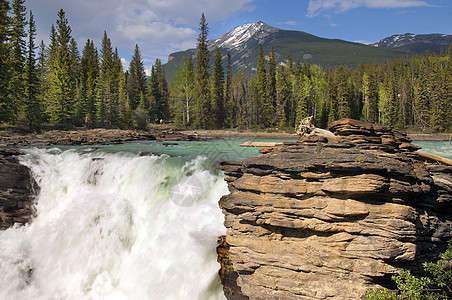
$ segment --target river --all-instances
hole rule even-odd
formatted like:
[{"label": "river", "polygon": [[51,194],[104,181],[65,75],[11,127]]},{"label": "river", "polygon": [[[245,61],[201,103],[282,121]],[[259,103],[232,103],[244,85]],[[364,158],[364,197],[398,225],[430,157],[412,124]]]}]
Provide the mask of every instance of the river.
[{"label": "river", "polygon": [[[218,236],[225,234],[223,215],[218,205],[219,198],[228,192],[224,177],[218,166],[218,162],[224,160],[240,160],[258,154],[258,148],[239,148],[238,144],[251,139],[243,138],[231,138],[204,142],[137,142],[120,145],[88,147],[30,148],[23,149],[25,153],[20,159],[21,163],[29,167],[41,189],[35,205],[35,215],[31,223],[25,226],[17,226],[0,233],[0,299],[224,299],[218,276],[219,265],[216,260],[216,248]],[[452,158],[452,147],[446,142],[415,142],[429,152]],[[252,141],[264,141],[256,138]]]}]

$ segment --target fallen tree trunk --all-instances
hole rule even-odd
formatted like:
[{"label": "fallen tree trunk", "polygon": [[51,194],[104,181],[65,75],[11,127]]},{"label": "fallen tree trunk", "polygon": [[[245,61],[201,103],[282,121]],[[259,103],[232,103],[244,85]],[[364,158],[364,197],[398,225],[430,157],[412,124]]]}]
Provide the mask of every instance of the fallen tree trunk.
[{"label": "fallen tree trunk", "polygon": [[452,160],[436,155],[422,151],[419,150],[415,152],[418,156],[431,162],[440,162],[447,165],[452,166]]}]

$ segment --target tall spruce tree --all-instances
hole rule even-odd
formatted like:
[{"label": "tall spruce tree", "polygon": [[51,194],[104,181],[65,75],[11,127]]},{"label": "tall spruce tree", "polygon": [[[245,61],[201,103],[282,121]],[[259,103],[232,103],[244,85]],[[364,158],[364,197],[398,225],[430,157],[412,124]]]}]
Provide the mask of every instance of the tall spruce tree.
[{"label": "tall spruce tree", "polygon": [[45,42],[41,40],[39,47],[37,62],[38,76],[42,86],[42,84],[48,72],[46,54],[46,47],[44,43]]},{"label": "tall spruce tree", "polygon": [[57,32],[54,24],[52,24],[50,32],[50,41],[48,47],[46,51],[47,61],[47,68],[50,69],[52,64],[55,59],[58,46],[57,36],[58,34]]},{"label": "tall spruce tree", "polygon": [[125,80],[125,76],[121,60],[119,56],[117,48],[116,47],[114,56],[115,60],[114,62],[115,68],[114,67],[115,73],[114,77],[116,78],[118,85],[118,108],[119,126],[123,128],[130,128],[132,125],[132,112],[130,106],[130,102],[128,96],[126,84]]},{"label": "tall spruce tree", "polygon": [[380,83],[379,92],[379,100],[378,104],[379,112],[379,123],[387,125],[394,125],[394,97],[393,88],[391,80],[392,75],[389,73],[385,75],[384,82]]},{"label": "tall spruce tree", "polygon": [[25,72],[26,50],[26,37],[27,35],[25,27],[27,25],[26,14],[25,0],[13,0],[12,5],[12,24],[10,42],[10,57],[9,61],[10,73],[9,87],[10,97],[12,100],[14,108],[14,112],[16,115],[25,109],[26,102],[25,95]]},{"label": "tall spruce tree", "polygon": [[419,72],[414,85],[414,95],[415,95],[413,108],[413,112],[415,125],[420,126],[424,130],[430,127],[431,108],[430,97],[431,83],[428,79],[427,73],[429,73],[429,69],[425,62],[422,62],[419,69]]},{"label": "tall spruce tree", "polygon": [[197,98],[196,107],[196,111],[195,126],[198,128],[208,128],[212,127],[212,110],[210,98],[209,77],[209,55],[207,42],[208,32],[209,30],[204,13],[202,14],[199,25],[200,32],[198,36],[197,50],[196,67]]},{"label": "tall spruce tree", "polygon": [[39,132],[41,125],[41,111],[39,83],[39,75],[35,56],[35,52],[36,48],[34,40],[36,35],[36,25],[34,19],[33,13],[30,11],[29,19],[28,42],[27,58],[26,62],[25,73],[25,92],[27,103],[26,102],[25,114],[28,124],[29,129],[33,131]]},{"label": "tall spruce tree", "polygon": [[275,53],[273,47],[269,55],[268,60],[267,78],[266,87],[266,94],[265,105],[268,107],[266,113],[270,114],[270,120],[268,125],[274,125],[274,121],[278,118],[275,115],[275,110],[277,105],[276,94],[276,60]]},{"label": "tall spruce tree", "polygon": [[65,12],[61,9],[58,13],[55,41],[51,40],[54,44],[50,51],[50,72],[48,76],[49,83],[49,87],[47,91],[47,110],[51,123],[60,127],[68,127],[73,113],[74,85],[74,78],[72,71],[73,62],[71,60],[70,48],[71,34],[71,29],[65,16]]},{"label": "tall spruce tree", "polygon": [[341,66],[336,69],[335,75],[337,87],[336,93],[338,108],[337,116],[339,119],[344,118],[351,118],[351,113],[349,97],[349,81],[350,75],[349,68]]},{"label": "tall spruce tree", "polygon": [[170,111],[169,102],[169,87],[168,83],[166,79],[165,71],[162,64],[160,59],[156,59],[155,64],[156,71],[159,84],[159,88],[162,96],[162,105],[161,103],[162,111],[162,115],[164,119],[168,119],[170,114],[169,111]]},{"label": "tall spruce tree", "polygon": [[431,109],[431,127],[436,131],[444,132],[448,127],[448,117],[452,112],[448,110],[448,103],[451,99],[448,96],[447,85],[451,83],[447,81],[451,78],[442,72],[445,67],[442,62],[438,61],[433,64],[432,71],[430,75],[432,84],[432,87],[430,95]]},{"label": "tall spruce tree", "polygon": [[85,119],[86,125],[95,121],[97,116],[96,111],[96,89],[99,72],[99,59],[97,50],[94,45],[93,41],[88,39],[86,43],[82,52],[81,65],[80,64],[81,72],[81,83],[83,88],[82,93],[83,93],[82,100],[83,101],[82,108],[82,114]]},{"label": "tall spruce tree", "polygon": [[11,22],[10,18],[8,14],[10,9],[9,1],[5,0],[0,0],[0,122],[10,121],[14,119],[14,109],[12,100],[9,92],[10,72],[9,64],[10,60],[9,61],[10,33],[10,26]]},{"label": "tall spruce tree", "polygon": [[224,124],[224,71],[222,63],[222,57],[218,46],[216,46],[215,49],[213,62],[212,75],[211,79],[212,83],[211,91],[212,99],[212,104],[214,119],[214,123],[216,128],[223,128]]},{"label": "tall spruce tree", "polygon": [[108,120],[109,126],[114,127],[118,127],[121,123],[120,118],[119,120],[120,112],[119,104],[120,102],[120,90],[121,78],[123,75],[118,68],[118,60],[120,63],[120,58],[116,47],[112,55],[111,70],[111,84],[112,98],[109,104],[108,109]]},{"label": "tall spruce tree", "polygon": [[254,117],[254,122],[256,125],[267,126],[269,125],[270,119],[269,113],[271,112],[271,108],[270,108],[266,90],[267,84],[267,74],[265,62],[265,57],[263,48],[261,43],[259,45],[258,56],[257,69],[255,78],[254,82],[255,92],[255,97],[253,113]]},{"label": "tall spruce tree", "polygon": [[161,120],[167,120],[169,116],[169,95],[168,86],[160,59],[156,59],[151,71],[151,75],[149,79],[149,92],[151,96],[153,105],[152,110],[152,114],[156,119]]},{"label": "tall spruce tree", "polygon": [[227,59],[227,67],[225,85],[224,89],[225,91],[224,95],[225,111],[225,126],[230,128],[236,125],[234,120],[236,113],[236,106],[234,101],[232,85],[233,76],[232,69],[231,53],[228,50]]},{"label": "tall spruce tree", "polygon": [[129,66],[128,79],[127,81],[128,87],[130,106],[132,110],[136,109],[140,103],[140,101],[144,96],[146,92],[146,88],[147,84],[145,70],[140,50],[138,44],[136,44],[133,56]]},{"label": "tall spruce tree", "polygon": [[97,108],[97,120],[100,126],[105,126],[110,123],[110,111],[111,103],[113,100],[113,93],[112,86],[113,80],[112,76],[113,60],[113,51],[110,38],[108,38],[107,34],[104,30],[104,35],[102,41],[102,46],[100,52],[100,71],[98,79],[97,90],[97,102],[96,100]]},{"label": "tall spruce tree", "polygon": [[152,105],[151,106],[147,103],[143,102],[141,105],[144,110],[151,110],[151,114],[153,118],[159,121],[161,119],[163,120],[161,116],[161,104],[162,98],[158,84],[158,79],[156,69],[154,64],[151,68],[151,73],[148,80],[148,90]]},{"label": "tall spruce tree", "polygon": [[298,86],[297,91],[298,104],[296,112],[296,118],[295,127],[299,127],[298,126],[301,120],[309,116],[309,110],[308,112],[309,106],[308,108],[309,104],[308,102],[311,95],[311,84],[310,80],[306,74],[302,73],[301,72],[297,85]]},{"label": "tall spruce tree", "polygon": [[283,66],[279,66],[276,72],[276,98],[277,104],[275,117],[277,122],[276,125],[281,128],[284,128],[288,126],[288,120],[286,112],[287,108],[287,103],[290,96],[291,91],[289,82],[287,78],[287,75]]},{"label": "tall spruce tree", "polygon": [[289,86],[290,91],[290,95],[288,100],[287,103],[287,109],[286,113],[288,117],[288,126],[294,128],[299,124],[295,124],[296,120],[296,109],[298,100],[297,100],[295,96],[295,92],[297,85],[297,81],[296,70],[294,62],[293,62],[291,54],[289,54],[289,57],[288,62],[286,67],[287,71],[287,78]]}]

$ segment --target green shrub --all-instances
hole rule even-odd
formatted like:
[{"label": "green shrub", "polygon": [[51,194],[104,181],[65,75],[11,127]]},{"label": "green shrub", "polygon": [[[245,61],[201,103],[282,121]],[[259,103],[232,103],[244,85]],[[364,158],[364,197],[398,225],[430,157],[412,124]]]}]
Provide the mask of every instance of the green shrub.
[{"label": "green shrub", "polygon": [[392,292],[385,289],[381,290],[375,289],[371,289],[366,292],[366,299],[373,300],[400,299],[414,299],[451,299],[452,295],[452,240],[451,240],[446,251],[436,263],[430,262],[423,264],[424,269],[428,274],[428,276],[419,278],[413,276],[409,270],[402,271],[397,275],[395,275],[391,278],[396,282],[398,291],[396,292]]}]

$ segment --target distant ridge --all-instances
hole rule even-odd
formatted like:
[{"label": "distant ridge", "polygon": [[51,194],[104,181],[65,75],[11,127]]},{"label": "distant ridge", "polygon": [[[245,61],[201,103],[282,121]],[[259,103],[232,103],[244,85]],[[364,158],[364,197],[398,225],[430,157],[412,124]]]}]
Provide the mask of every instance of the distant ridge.
[{"label": "distant ridge", "polygon": [[[338,64],[342,65],[355,66],[360,63],[379,62],[387,61],[406,54],[407,51],[388,47],[389,43],[367,45],[336,39],[326,39],[301,31],[284,30],[269,25],[261,21],[253,23],[246,23],[235,28],[218,38],[208,41],[208,47],[212,58],[215,45],[219,47],[225,67],[227,53],[230,52],[232,62],[233,72],[253,73],[256,67],[259,43],[261,43],[267,55],[274,48],[277,64],[287,64],[290,55],[294,62],[298,60],[303,63],[319,64],[324,67],[332,67]],[[165,71],[169,80],[173,77],[181,63],[182,58],[190,55],[194,58],[196,54],[196,48],[169,54],[168,63],[164,65]]]},{"label": "distant ridge", "polygon": [[381,48],[386,48],[399,50],[408,53],[423,53],[427,51],[439,54],[442,49],[446,49],[452,42],[452,35],[440,34],[418,34],[406,33],[401,35],[399,34],[390,36],[383,39],[376,43],[372,44],[373,46]]}]

